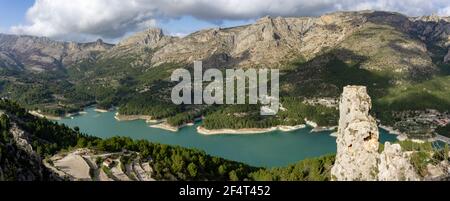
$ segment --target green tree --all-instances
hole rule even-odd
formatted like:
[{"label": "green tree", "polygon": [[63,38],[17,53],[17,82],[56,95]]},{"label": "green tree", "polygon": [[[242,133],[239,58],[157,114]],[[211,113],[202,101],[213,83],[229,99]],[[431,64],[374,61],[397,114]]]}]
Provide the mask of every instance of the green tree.
[{"label": "green tree", "polygon": [[218,169],[219,176],[220,175],[225,175],[227,171],[227,169],[226,165],[220,165]]},{"label": "green tree", "polygon": [[84,138],[79,138],[77,143],[77,147],[82,148],[87,146],[87,140]]},{"label": "green tree", "polygon": [[239,181],[239,178],[235,170],[232,170],[229,174],[229,179],[232,181]]},{"label": "green tree", "polygon": [[191,177],[191,178],[195,178],[197,175],[198,170],[196,165],[194,163],[190,163],[188,166],[188,171]]}]

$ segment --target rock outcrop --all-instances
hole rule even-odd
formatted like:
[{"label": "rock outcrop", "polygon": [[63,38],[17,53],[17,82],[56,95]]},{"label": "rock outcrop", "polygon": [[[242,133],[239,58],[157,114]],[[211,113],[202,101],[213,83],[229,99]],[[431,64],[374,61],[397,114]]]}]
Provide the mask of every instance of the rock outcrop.
[{"label": "rock outcrop", "polygon": [[169,36],[165,36],[162,30],[163,29],[155,28],[150,28],[143,32],[138,33],[132,36],[127,38],[119,43],[116,47],[129,47],[133,48],[144,46],[142,47],[155,48],[160,47],[165,45],[166,44],[171,41],[174,37]]},{"label": "rock outcrop", "polygon": [[378,176],[378,180],[383,181],[416,181],[420,180],[414,168],[411,164],[408,158],[409,157],[407,153],[402,152],[400,144],[392,144],[392,146],[389,142],[385,142],[384,151],[380,154],[379,159],[378,169],[379,171]]},{"label": "rock outcrop", "polygon": [[354,86],[350,86],[344,88],[344,89],[339,108],[340,110],[340,114],[339,127],[337,137],[337,153],[335,165],[332,169],[332,174],[336,180],[376,180],[378,171],[377,164],[379,142],[378,144],[379,133],[375,119],[368,114],[371,108],[371,100],[368,95],[365,87]]},{"label": "rock outcrop", "polygon": [[375,119],[369,114],[371,107],[371,98],[368,96],[366,87],[360,86],[348,86],[344,88],[339,108],[340,114],[339,127],[337,137],[337,151],[336,160],[331,172],[333,180],[344,181],[373,181],[380,180],[387,181],[410,180],[420,180],[409,161],[408,155],[402,152],[400,145],[396,144],[392,145],[387,142],[384,150],[380,155],[379,150],[379,131]]}]

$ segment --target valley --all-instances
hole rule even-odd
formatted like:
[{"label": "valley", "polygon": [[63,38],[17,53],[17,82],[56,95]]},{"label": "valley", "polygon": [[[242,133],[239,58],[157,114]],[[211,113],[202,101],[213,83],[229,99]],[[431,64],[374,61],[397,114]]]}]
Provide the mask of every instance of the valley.
[{"label": "valley", "polygon": [[[56,117],[78,112],[94,104],[100,109],[107,110],[117,106],[121,116],[144,116],[152,120],[166,119],[168,129],[191,123],[197,118],[203,117],[205,129],[265,129],[278,126],[294,126],[304,124],[305,118],[325,126],[337,126],[337,112],[326,105],[310,104],[313,99],[337,99],[343,86],[354,84],[367,86],[376,106],[373,112],[380,123],[402,131],[412,138],[433,138],[437,129],[442,130],[447,125],[431,123],[441,119],[410,124],[409,119],[418,117],[428,110],[436,110],[440,116],[445,115],[450,107],[449,87],[448,38],[450,32],[448,18],[432,16],[428,17],[408,17],[398,13],[376,11],[336,12],[317,17],[264,17],[252,24],[236,27],[202,30],[181,38],[165,35],[161,29],[152,28],[129,37],[115,45],[107,44],[100,40],[92,43],[59,42],[44,38],[30,36],[0,35],[0,65],[0,96],[17,101],[28,109],[38,111],[45,115]],[[177,84],[169,81],[173,69],[182,68],[192,71],[194,60],[202,60],[206,68],[240,68],[259,67],[279,68],[281,73],[281,101],[286,110],[273,117],[260,117],[256,115],[258,107],[250,105],[239,106],[173,105],[170,100],[171,88]]]}]

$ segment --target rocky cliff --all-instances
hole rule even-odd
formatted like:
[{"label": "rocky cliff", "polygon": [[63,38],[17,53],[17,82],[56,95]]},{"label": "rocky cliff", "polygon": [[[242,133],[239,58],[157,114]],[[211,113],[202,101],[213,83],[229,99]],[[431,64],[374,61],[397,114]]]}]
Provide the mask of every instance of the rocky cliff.
[{"label": "rocky cliff", "polygon": [[31,145],[31,141],[27,132],[18,126],[18,124],[12,119],[4,115],[0,115],[0,132],[2,135],[2,139],[0,139],[0,181],[33,181],[56,180],[62,180],[45,168],[39,155],[39,154],[34,151]]},{"label": "rocky cliff", "polygon": [[[168,62],[179,63],[191,63],[195,60],[203,60],[207,65],[216,66],[228,66],[249,67],[253,66],[278,67],[298,58],[310,59],[322,53],[335,48],[346,49],[367,57],[367,61],[362,62],[365,68],[379,70],[390,66],[393,71],[406,72],[415,70],[430,71],[434,68],[431,57],[434,54],[427,49],[430,44],[446,49],[449,45],[450,30],[448,21],[441,17],[432,17],[410,18],[397,13],[368,11],[359,12],[339,12],[328,14],[318,17],[264,17],[249,25],[222,29],[211,29],[198,31],[183,38],[167,37],[157,30],[149,30],[135,35],[121,42],[119,46],[134,44],[151,44],[146,46],[153,49],[151,64],[156,65]],[[418,69],[410,69],[412,65]]]},{"label": "rocky cliff", "polygon": [[378,144],[379,134],[375,119],[368,114],[371,108],[371,100],[368,95],[365,87],[349,86],[344,89],[339,108],[340,110],[340,116],[338,133],[337,138],[337,152],[336,161],[332,171],[333,176],[338,180],[376,180],[377,176],[377,159],[379,143]]},{"label": "rocky cliff", "polygon": [[344,181],[372,181],[381,180],[385,181],[396,180],[420,180],[411,164],[407,155],[401,151],[401,147],[397,144],[392,145],[387,142],[384,150],[380,155],[379,151],[379,131],[375,119],[369,114],[371,107],[371,100],[367,93],[366,87],[358,86],[345,86],[341,99],[340,106],[340,116],[338,133],[337,138],[337,151],[336,160],[331,172],[333,180]]},{"label": "rocky cliff", "polygon": [[[161,29],[153,28],[135,34],[118,43],[113,49],[111,45],[99,41],[85,44],[52,41],[47,38],[26,36],[0,35],[0,65],[23,67],[37,71],[54,68],[60,66],[68,66],[81,60],[100,58],[110,59],[128,56],[136,56],[137,60],[136,65],[150,66],[158,66],[164,63],[178,63],[189,64],[196,60],[203,60],[205,66],[224,67],[279,67],[290,62],[302,59],[308,60],[332,49],[344,49],[366,59],[357,61],[362,63],[363,68],[374,70],[382,70],[386,68],[399,73],[431,73],[437,69],[430,58],[439,57],[440,62],[448,62],[448,58],[429,50],[435,48],[448,50],[450,45],[450,29],[448,18],[433,16],[411,18],[397,13],[370,11],[359,12],[336,12],[317,17],[265,17],[258,20],[253,24],[236,27],[201,30],[182,38],[164,35]],[[348,54],[340,56],[342,60],[348,60]],[[100,53],[103,57],[97,57]]]},{"label": "rocky cliff", "polygon": [[0,64],[7,67],[17,67],[39,72],[47,70],[54,70],[61,67],[66,67],[86,59],[95,59],[97,55],[111,48],[112,45],[105,43],[101,40],[95,42],[89,43],[61,42],[52,40],[48,38],[42,37],[12,35],[0,34]]}]

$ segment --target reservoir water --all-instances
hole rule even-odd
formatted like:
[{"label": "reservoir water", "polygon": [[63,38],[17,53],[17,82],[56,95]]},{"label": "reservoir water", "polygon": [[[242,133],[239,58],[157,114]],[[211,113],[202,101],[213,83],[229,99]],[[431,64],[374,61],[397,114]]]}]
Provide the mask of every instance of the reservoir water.
[{"label": "reservoir water", "polygon": [[[73,127],[79,127],[82,132],[102,138],[107,138],[115,136],[126,136],[136,139],[146,139],[150,141],[164,144],[175,145],[202,150],[211,155],[217,156],[232,160],[246,163],[254,166],[269,167],[277,167],[284,166],[295,163],[306,158],[322,156],[323,155],[336,152],[336,146],[335,137],[330,136],[331,132],[325,132],[311,133],[309,128],[299,130],[291,132],[280,132],[278,131],[264,134],[250,135],[219,135],[207,136],[196,133],[196,126],[186,127],[175,133],[150,127],[144,120],[128,121],[117,121],[114,117],[115,111],[104,113],[97,113],[92,107],[85,110],[86,114],[60,120],[57,122]],[[396,141],[396,136],[388,133],[384,130],[380,130],[380,141],[384,143],[386,141]]]}]

